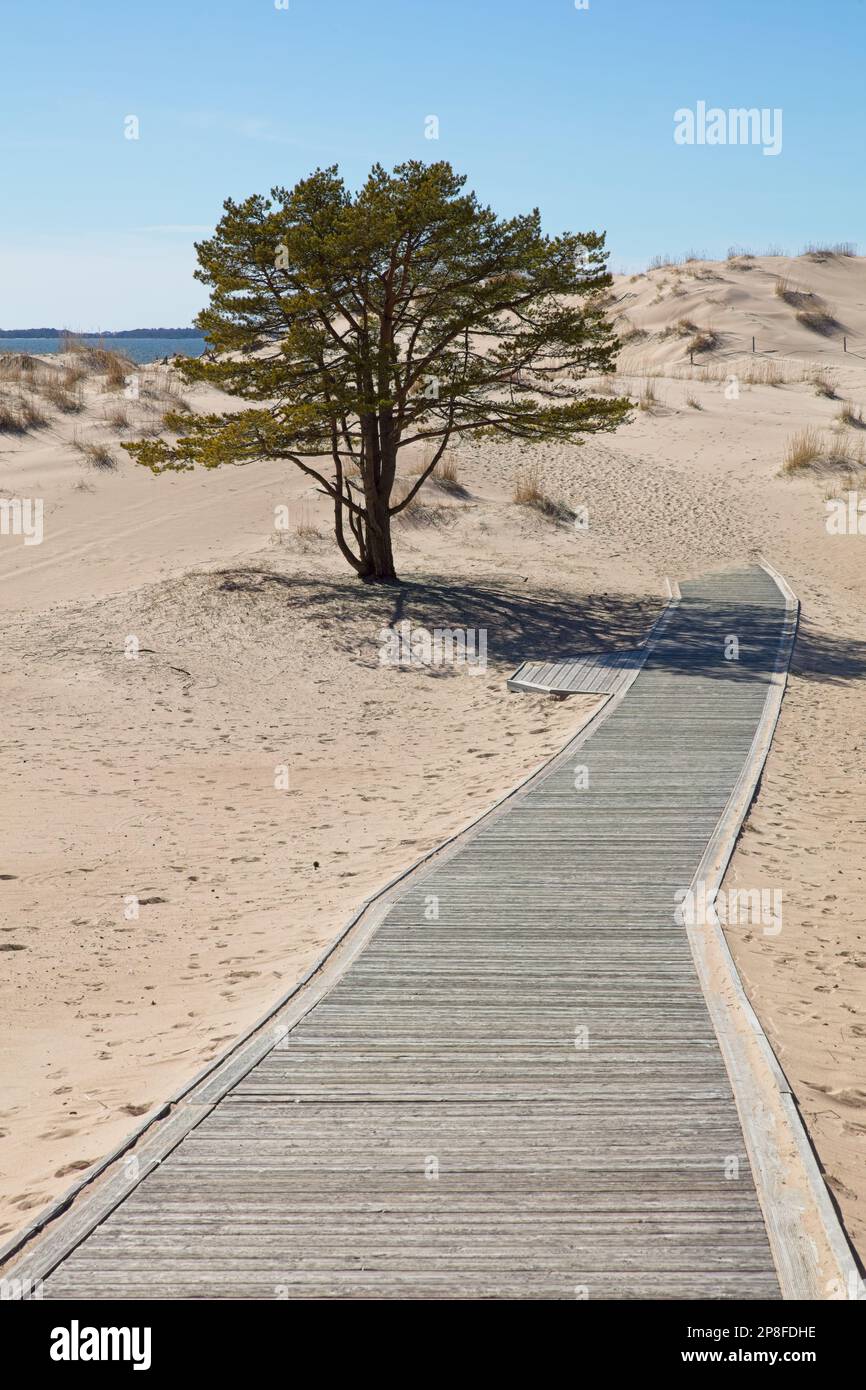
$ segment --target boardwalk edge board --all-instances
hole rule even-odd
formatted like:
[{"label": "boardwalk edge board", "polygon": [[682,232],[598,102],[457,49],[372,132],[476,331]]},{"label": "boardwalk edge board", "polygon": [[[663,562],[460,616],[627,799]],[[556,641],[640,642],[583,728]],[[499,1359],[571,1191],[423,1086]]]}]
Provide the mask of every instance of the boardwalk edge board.
[{"label": "boardwalk edge board", "polygon": [[[731,1082],[784,1300],[864,1298],[858,1265],[833,1202],[789,1084],[745,990],[721,925],[687,926],[687,932],[703,990]],[[776,583],[785,600],[786,620],[781,631],[775,667],[750,752],[690,887],[702,882],[709,902],[720,889],[763,770],[781,710],[799,617],[799,602],[787,582],[760,554],[755,560]]]}]

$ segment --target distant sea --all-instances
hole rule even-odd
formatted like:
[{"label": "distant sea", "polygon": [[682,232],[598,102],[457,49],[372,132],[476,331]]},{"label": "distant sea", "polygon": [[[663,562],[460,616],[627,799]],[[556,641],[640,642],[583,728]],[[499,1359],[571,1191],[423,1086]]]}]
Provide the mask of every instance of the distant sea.
[{"label": "distant sea", "polygon": [[[106,337],[79,335],[77,340],[88,345],[101,346],[124,355],[137,363],[146,363],[171,355],[200,356],[205,348],[204,337],[189,337],[156,336],[138,337],[130,336]],[[37,355],[60,352],[64,340],[59,337],[8,337],[0,335],[0,352],[21,352]]]}]

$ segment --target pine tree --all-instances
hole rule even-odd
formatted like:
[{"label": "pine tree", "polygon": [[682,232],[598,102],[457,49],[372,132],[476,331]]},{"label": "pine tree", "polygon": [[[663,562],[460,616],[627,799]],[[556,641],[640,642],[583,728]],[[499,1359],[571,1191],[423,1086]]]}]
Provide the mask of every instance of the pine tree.
[{"label": "pine tree", "polygon": [[[450,443],[491,434],[538,444],[614,429],[628,413],[628,400],[587,394],[580,386],[583,377],[612,372],[618,343],[604,311],[604,292],[610,285],[602,233],[543,235],[538,211],[502,220],[481,204],[448,164],[411,161],[388,173],[377,163],[356,195],[347,189],[336,167],[319,170],[293,187],[236,203],[229,199],[213,237],[197,245],[197,278],[210,288],[210,304],[196,319],[211,349],[204,358],[183,360],[185,380],[210,382],[249,404],[238,413],[167,417],[178,442],[141,441],[123,446],[153,473],[284,458],[312,477],[333,503],[335,537],[342,554],[363,580],[396,581],[390,521],[421,489]],[[425,466],[406,493],[394,490],[401,450],[423,444]]]}]

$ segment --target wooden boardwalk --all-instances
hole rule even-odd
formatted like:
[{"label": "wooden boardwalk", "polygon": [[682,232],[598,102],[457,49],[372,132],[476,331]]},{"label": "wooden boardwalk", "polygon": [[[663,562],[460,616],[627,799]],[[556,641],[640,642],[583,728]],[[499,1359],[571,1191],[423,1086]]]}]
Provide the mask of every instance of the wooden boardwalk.
[{"label": "wooden boardwalk", "polygon": [[[110,1213],[92,1231],[81,1221],[43,1285],[46,1299],[190,1298],[561,1299],[779,1298],[780,1288],[732,1090],[685,930],[674,919],[675,893],[690,886],[750,753],[774,670],[786,607],[778,587],[761,568],[685,583],[631,688],[608,716],[452,848],[410,878],[360,952],[284,1036],[279,1029],[220,1086],[199,1088],[199,1117],[182,1124],[180,1142],[142,1180],[133,1168]],[[725,659],[729,636],[739,639],[739,660]]]}]

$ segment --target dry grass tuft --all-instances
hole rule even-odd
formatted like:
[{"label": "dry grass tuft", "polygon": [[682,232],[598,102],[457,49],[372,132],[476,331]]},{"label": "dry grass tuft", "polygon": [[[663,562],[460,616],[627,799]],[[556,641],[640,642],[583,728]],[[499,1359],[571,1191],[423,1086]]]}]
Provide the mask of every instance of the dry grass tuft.
[{"label": "dry grass tuft", "polygon": [[648,379],[645,383],[638,401],[638,407],[641,411],[652,412],[660,403],[653,384]]},{"label": "dry grass tuft", "polygon": [[6,400],[0,400],[0,433],[23,433],[23,425],[19,413],[13,404]]},{"label": "dry grass tuft", "polygon": [[546,496],[543,485],[543,473],[539,464],[531,464],[523,469],[518,475],[514,487],[512,501],[519,505],[538,506],[544,503]]},{"label": "dry grass tuft", "polygon": [[786,277],[780,275],[774,286],[774,295],[790,306],[796,308],[807,306],[814,301],[816,297],[813,291],[799,286]]},{"label": "dry grass tuft", "polygon": [[24,429],[42,428],[48,424],[48,417],[35,396],[35,394],[28,397],[20,397],[18,403],[19,415]]},{"label": "dry grass tuft", "polygon": [[845,257],[855,257],[857,253],[857,247],[855,243],[849,242],[840,242],[836,243],[809,243],[802,252],[803,257],[807,258],[817,263],[821,263],[838,256]]},{"label": "dry grass tuft", "polygon": [[649,336],[646,330],[635,325],[626,315],[622,315],[620,321],[624,324],[622,328],[617,327],[617,333],[620,344],[623,346],[645,340]]},{"label": "dry grass tuft", "polygon": [[659,333],[659,338],[661,342],[673,336],[680,337],[685,337],[696,334],[699,330],[697,325],[688,318],[681,318],[675,322],[669,325]]},{"label": "dry grass tuft", "polygon": [[837,394],[835,382],[829,372],[825,369],[817,369],[811,377],[811,380],[817,395],[830,399],[836,399]]},{"label": "dry grass tuft", "polygon": [[866,463],[866,452],[863,441],[858,441],[856,445],[852,443],[850,437],[843,432],[834,435],[824,453],[824,462],[826,467],[836,469],[862,469]]},{"label": "dry grass tuft", "polygon": [[775,295],[788,305],[796,310],[795,317],[799,323],[810,330],[826,336],[840,327],[839,323],[832,308],[818,295],[814,291],[797,285],[785,277],[779,277],[774,288]]},{"label": "dry grass tuft", "polygon": [[800,310],[795,315],[798,322],[811,331],[827,336],[840,329],[840,323],[829,306],[817,302],[814,307]]},{"label": "dry grass tuft", "polygon": [[305,541],[322,539],[322,534],[315,522],[306,503],[301,503],[298,507],[294,530],[295,535],[300,539]]},{"label": "dry grass tuft", "polygon": [[130,424],[128,409],[124,406],[118,404],[111,407],[106,411],[105,416],[106,423],[112,428],[121,431],[129,428]]},{"label": "dry grass tuft", "polygon": [[570,522],[574,520],[574,512],[568,506],[552,497],[547,490],[544,474],[539,463],[531,463],[522,469],[516,478],[512,498],[515,504],[532,508],[550,520],[560,522]]},{"label": "dry grass tuft", "polygon": [[102,441],[82,440],[76,437],[73,441],[73,446],[83,456],[90,466],[100,471],[113,471],[117,469],[118,463],[110,447]]},{"label": "dry grass tuft", "polygon": [[714,350],[719,344],[719,336],[711,327],[697,331],[687,344],[688,352],[697,353],[705,353]]},{"label": "dry grass tuft", "polygon": [[18,394],[14,399],[0,398],[0,433],[20,434],[44,426],[49,422],[35,395]]},{"label": "dry grass tuft", "polygon": [[435,467],[430,480],[444,491],[456,497],[465,497],[469,496],[468,490],[460,479],[456,460],[453,455],[446,452]]},{"label": "dry grass tuft", "polygon": [[783,472],[787,474],[798,472],[815,464],[822,459],[822,440],[819,431],[811,426],[807,426],[790,437],[786,445],[783,463]]},{"label": "dry grass tuft", "polygon": [[76,413],[82,411],[84,404],[83,394],[80,387],[71,387],[66,384],[66,379],[53,376],[40,383],[40,394],[54,407],[64,413]]},{"label": "dry grass tuft", "polygon": [[845,400],[842,404],[837,417],[841,425],[851,428],[861,429],[866,428],[866,421],[864,421],[862,408],[856,406],[852,400]]}]

